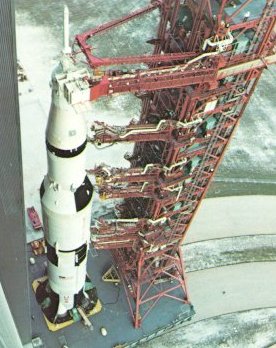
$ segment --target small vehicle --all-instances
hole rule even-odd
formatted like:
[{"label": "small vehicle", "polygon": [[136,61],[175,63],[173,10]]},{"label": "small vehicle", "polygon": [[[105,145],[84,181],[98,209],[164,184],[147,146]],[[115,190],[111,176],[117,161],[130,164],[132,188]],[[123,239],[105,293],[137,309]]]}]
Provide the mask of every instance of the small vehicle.
[{"label": "small vehicle", "polygon": [[27,213],[32,224],[33,229],[35,230],[39,230],[43,228],[41,221],[37,212],[33,206],[28,208],[27,209]]}]

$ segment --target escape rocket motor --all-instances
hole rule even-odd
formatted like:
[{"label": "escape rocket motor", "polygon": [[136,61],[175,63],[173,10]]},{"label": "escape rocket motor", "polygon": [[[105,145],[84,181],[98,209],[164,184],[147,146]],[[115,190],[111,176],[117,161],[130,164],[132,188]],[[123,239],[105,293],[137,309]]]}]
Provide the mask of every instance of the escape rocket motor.
[{"label": "escape rocket motor", "polygon": [[52,75],[52,101],[46,133],[48,172],[43,181],[40,190],[43,219],[47,249],[48,267],[48,284],[52,292],[58,296],[58,302],[56,316],[64,316],[71,309],[77,305],[76,301],[83,297],[88,297],[85,291],[87,256],[89,245],[91,209],[93,187],[86,174],[85,167],[87,139],[86,135],[87,131],[85,122],[82,115],[76,113],[72,106],[68,104],[63,94],[63,86],[59,83],[58,76],[66,75],[66,62],[64,58],[59,67]]}]

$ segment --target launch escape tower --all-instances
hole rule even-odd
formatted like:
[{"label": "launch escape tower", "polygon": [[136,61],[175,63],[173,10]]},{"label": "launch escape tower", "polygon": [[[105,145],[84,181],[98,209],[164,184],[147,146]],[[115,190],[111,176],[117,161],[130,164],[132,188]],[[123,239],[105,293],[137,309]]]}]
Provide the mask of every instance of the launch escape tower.
[{"label": "launch escape tower", "polygon": [[[88,141],[99,145],[120,142],[135,142],[134,153],[124,155],[130,162],[130,169],[113,168],[103,165],[88,171],[95,176],[100,195],[104,199],[123,199],[123,203],[116,206],[116,219],[100,218],[91,230],[93,246],[97,249],[110,249],[125,289],[134,325],[137,329],[162,297],[168,297],[181,303],[190,303],[185,282],[183,258],[181,248],[185,235],[217,169],[227,146],[264,69],[276,62],[275,45],[276,35],[275,16],[275,0],[157,0],[152,2],[147,7],[76,36],[71,57],[75,60],[80,55],[85,55],[90,70],[80,70],[78,77],[72,75],[62,82],[66,99],[71,105],[115,94],[131,92],[142,100],[142,110],[139,122],[131,122],[127,127],[117,127],[98,122],[93,126],[94,137]],[[108,58],[96,57],[92,52],[93,37],[105,32],[156,9],[160,10],[160,22],[156,38],[149,41],[154,47],[152,55]],[[143,64],[144,68],[116,70],[113,66]]]}]

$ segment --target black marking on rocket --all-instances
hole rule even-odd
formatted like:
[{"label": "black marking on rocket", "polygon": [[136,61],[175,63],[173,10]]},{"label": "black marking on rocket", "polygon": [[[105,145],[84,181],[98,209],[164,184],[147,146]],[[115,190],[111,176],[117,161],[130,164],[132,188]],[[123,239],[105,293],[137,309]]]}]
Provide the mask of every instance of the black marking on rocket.
[{"label": "black marking on rocket", "polygon": [[77,212],[83,209],[88,205],[92,198],[93,192],[93,187],[88,177],[86,176],[81,186],[79,186],[79,187],[74,194],[75,195],[75,199],[76,209]]},{"label": "black marking on rocket", "polygon": [[81,145],[75,149],[65,150],[57,148],[52,145],[46,140],[46,144],[48,151],[52,153],[54,155],[61,158],[72,158],[77,156],[82,153],[85,149],[87,144],[87,140]]},{"label": "black marking on rocket", "polygon": [[43,180],[40,187],[40,198],[41,200],[45,192],[44,180]]},{"label": "black marking on rocket", "polygon": [[[87,245],[86,243],[76,249],[72,250],[60,250],[57,252],[62,253],[68,253],[75,252],[75,266],[79,266],[85,259],[87,254]],[[47,242],[49,241],[46,241],[47,251],[47,255],[48,261],[55,265],[56,266],[58,266],[58,256],[56,252],[56,249]]]},{"label": "black marking on rocket", "polygon": [[47,251],[47,255],[48,261],[55,265],[56,266],[58,266],[58,255],[56,253],[56,249],[47,242],[49,241],[46,241]]},{"label": "black marking on rocket", "polygon": [[87,244],[82,245],[80,248],[79,248],[75,250],[75,266],[79,266],[85,259],[87,254]]}]

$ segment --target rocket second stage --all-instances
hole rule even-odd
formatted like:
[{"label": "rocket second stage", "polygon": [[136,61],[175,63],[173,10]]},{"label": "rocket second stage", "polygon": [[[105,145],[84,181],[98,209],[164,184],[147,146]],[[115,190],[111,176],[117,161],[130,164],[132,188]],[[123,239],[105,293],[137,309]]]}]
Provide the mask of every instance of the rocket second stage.
[{"label": "rocket second stage", "polygon": [[[47,248],[48,268],[48,280],[39,286],[36,293],[38,302],[42,304],[43,311],[49,321],[57,323],[69,320],[70,312],[74,307],[81,306],[89,311],[96,305],[97,301],[96,289],[91,286],[86,278],[87,255],[89,247],[91,207],[93,190],[93,186],[86,175],[85,167],[86,157],[86,125],[82,115],[76,113],[72,107],[67,102],[64,96],[64,82],[70,73],[67,69],[66,56],[53,74],[52,81],[52,103],[50,111],[46,134],[47,157],[48,163],[48,172],[43,181],[40,190],[44,228]],[[88,291],[94,290],[89,295]]]}]

